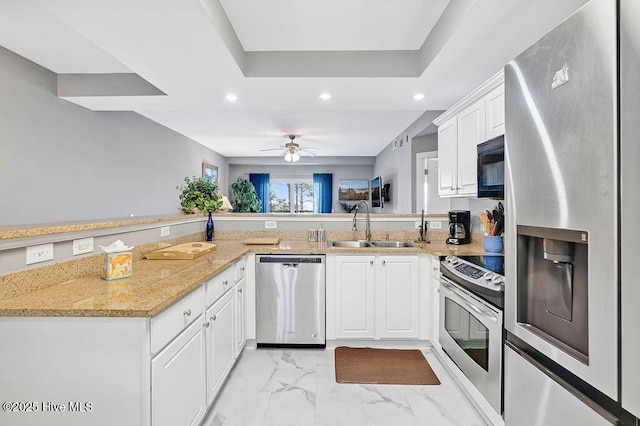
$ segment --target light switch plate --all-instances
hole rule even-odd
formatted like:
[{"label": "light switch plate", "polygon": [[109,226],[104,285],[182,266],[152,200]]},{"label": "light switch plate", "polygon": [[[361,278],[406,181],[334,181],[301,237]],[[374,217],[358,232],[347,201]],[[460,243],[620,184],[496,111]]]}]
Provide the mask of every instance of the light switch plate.
[{"label": "light switch plate", "polygon": [[53,243],[52,243],[26,247],[26,263],[27,265],[41,262],[53,259]]},{"label": "light switch plate", "polygon": [[88,238],[73,240],[73,254],[74,256],[82,254],[89,253],[93,252],[94,247],[93,236]]},{"label": "light switch plate", "polygon": [[161,237],[169,236],[170,234],[170,226],[165,226],[160,228]]},{"label": "light switch plate", "polygon": [[265,221],[265,229],[276,229],[277,227],[277,221]]}]

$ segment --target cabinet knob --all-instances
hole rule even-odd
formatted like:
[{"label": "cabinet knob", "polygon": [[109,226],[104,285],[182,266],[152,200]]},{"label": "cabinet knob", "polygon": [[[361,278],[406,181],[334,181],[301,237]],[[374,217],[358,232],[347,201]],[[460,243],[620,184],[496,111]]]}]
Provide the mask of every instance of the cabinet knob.
[{"label": "cabinet knob", "polygon": [[203,327],[208,328],[210,326],[210,322],[208,321],[204,323],[203,326]]},{"label": "cabinet knob", "polygon": [[461,187],[457,187],[457,188],[455,189],[459,191],[463,189]]},{"label": "cabinet knob", "polygon": [[457,190],[456,189],[456,188],[452,186],[450,189],[453,191]]},{"label": "cabinet knob", "polygon": [[436,267],[431,268],[434,270],[432,271],[438,271],[438,268]]},{"label": "cabinet knob", "polygon": [[215,315],[211,316],[210,319],[211,321],[215,321],[217,318],[217,316]]},{"label": "cabinet knob", "polygon": [[184,310],[183,315],[188,317],[191,316],[191,310],[189,309],[185,311]]},{"label": "cabinet knob", "polygon": [[372,259],[369,263],[371,264],[369,265],[373,265],[374,263],[374,262]]},{"label": "cabinet knob", "polygon": [[224,280],[223,283],[224,286],[227,286],[229,282],[227,281],[229,280]]},{"label": "cabinet knob", "polygon": [[238,288],[238,293],[242,293],[243,291],[243,290],[241,287],[239,290]]},{"label": "cabinet knob", "polygon": [[386,260],[382,260],[382,265],[386,265]]},{"label": "cabinet knob", "polygon": [[244,272],[245,271],[245,267],[241,267],[240,270]]}]

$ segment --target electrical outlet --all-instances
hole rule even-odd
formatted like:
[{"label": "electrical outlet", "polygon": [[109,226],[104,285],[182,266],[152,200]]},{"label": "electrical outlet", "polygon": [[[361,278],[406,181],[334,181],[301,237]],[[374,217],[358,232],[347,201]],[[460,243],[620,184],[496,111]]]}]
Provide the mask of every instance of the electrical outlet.
[{"label": "electrical outlet", "polygon": [[429,228],[432,229],[442,229],[442,222],[440,221],[432,221],[434,222],[429,222]]},{"label": "electrical outlet", "polygon": [[26,247],[26,263],[27,265],[41,262],[53,259],[53,244],[49,243],[36,246],[32,246]]},{"label": "electrical outlet", "polygon": [[277,227],[277,221],[265,221],[265,229],[276,229]]},{"label": "electrical outlet", "polygon": [[88,238],[73,240],[73,254],[74,256],[82,254],[89,253],[93,252],[94,247],[93,240],[93,236]]},{"label": "electrical outlet", "polygon": [[165,227],[161,227],[160,230],[161,237],[169,236],[170,234],[170,226],[163,226]]}]

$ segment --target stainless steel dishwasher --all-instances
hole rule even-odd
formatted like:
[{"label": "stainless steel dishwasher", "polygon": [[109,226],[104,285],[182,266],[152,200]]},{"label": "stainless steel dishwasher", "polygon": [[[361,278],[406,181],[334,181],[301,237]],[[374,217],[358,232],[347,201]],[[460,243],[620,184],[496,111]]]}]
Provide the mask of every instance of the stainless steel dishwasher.
[{"label": "stainless steel dishwasher", "polygon": [[256,255],[256,340],[258,346],[302,346],[325,347],[325,255]]}]

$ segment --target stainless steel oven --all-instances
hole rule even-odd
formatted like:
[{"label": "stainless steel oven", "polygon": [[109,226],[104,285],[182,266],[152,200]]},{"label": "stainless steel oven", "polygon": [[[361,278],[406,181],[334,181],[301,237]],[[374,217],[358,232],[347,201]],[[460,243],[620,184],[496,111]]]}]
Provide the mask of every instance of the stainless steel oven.
[{"label": "stainless steel oven", "polygon": [[[459,368],[498,413],[502,413],[502,365],[503,343],[503,303],[504,299],[502,270],[503,256],[461,257],[448,256],[441,264],[440,313],[439,341],[446,354]],[[484,266],[492,267],[493,271]]]}]

